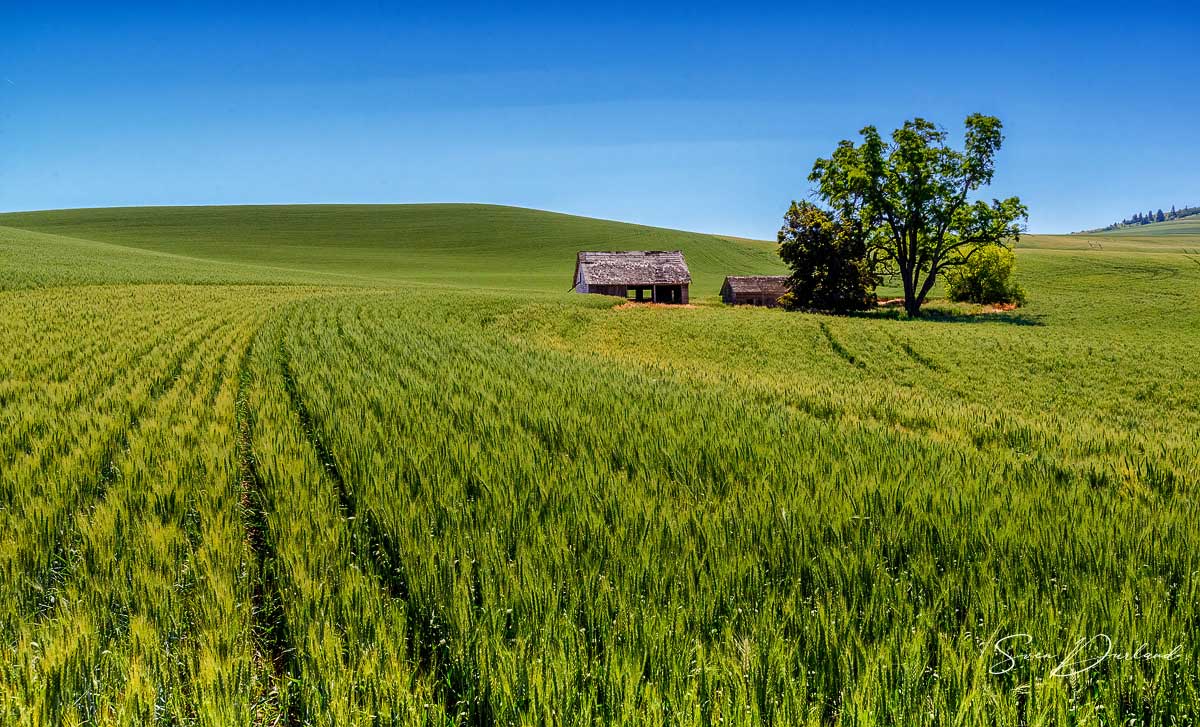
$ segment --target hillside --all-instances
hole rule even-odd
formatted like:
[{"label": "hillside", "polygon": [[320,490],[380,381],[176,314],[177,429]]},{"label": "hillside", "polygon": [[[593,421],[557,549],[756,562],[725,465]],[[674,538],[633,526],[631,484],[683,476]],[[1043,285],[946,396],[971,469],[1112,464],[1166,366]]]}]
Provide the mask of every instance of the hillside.
[{"label": "hillside", "polygon": [[725,274],[777,273],[782,270],[771,243],[665,229],[512,207],[458,204],[428,205],[335,205],[107,208],[0,214],[0,226],[70,238],[75,246],[86,240],[215,263],[251,266],[238,274],[255,281],[300,282],[383,285],[415,283],[560,292],[569,290],[577,250],[650,249],[681,249],[693,273],[693,296],[716,295]]},{"label": "hillside", "polygon": [[1075,234],[1090,234],[1104,232],[1125,232],[1134,231],[1139,228],[1167,222],[1172,222],[1186,220],[1200,221],[1200,207],[1195,206],[1180,208],[1171,205],[1168,212],[1161,209],[1148,211],[1144,213],[1138,212],[1131,216],[1103,227],[1084,230]]},{"label": "hillside", "polygon": [[1193,215],[1187,218],[1138,226],[1108,230],[1090,234],[1096,234],[1117,237],[1167,237],[1194,236],[1200,234],[1200,216]]}]

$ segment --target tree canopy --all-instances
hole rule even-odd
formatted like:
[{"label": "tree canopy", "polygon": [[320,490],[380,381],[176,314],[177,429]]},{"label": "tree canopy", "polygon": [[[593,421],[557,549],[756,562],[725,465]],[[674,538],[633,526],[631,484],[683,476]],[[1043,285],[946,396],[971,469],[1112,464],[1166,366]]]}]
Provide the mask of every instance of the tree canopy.
[{"label": "tree canopy", "polygon": [[875,281],[867,261],[863,235],[853,220],[835,219],[812,203],[793,201],[778,236],[780,257],[793,271],[789,279],[790,291],[783,302],[790,308],[811,309],[838,312],[868,309],[875,304]]},{"label": "tree canopy", "polygon": [[987,202],[971,199],[971,194],[990,184],[995,173],[995,156],[1003,143],[1002,123],[997,118],[974,113],[966,118],[963,150],[950,147],[946,131],[921,117],[908,121],[885,141],[874,125],[861,129],[862,144],[843,139],[830,157],[816,161],[809,179],[816,184],[816,194],[831,208],[833,216],[860,230],[869,263],[874,274],[898,276],[903,284],[906,312],[916,317],[940,273],[971,258],[975,251],[991,245],[1005,246],[1018,238],[1028,211],[1017,197]]}]

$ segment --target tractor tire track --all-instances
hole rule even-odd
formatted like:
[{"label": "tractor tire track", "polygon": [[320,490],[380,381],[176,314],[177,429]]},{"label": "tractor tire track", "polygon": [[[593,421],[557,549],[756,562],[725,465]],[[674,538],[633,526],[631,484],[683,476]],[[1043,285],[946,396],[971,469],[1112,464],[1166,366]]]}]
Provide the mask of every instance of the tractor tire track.
[{"label": "tractor tire track", "polygon": [[428,609],[421,609],[410,596],[403,562],[386,533],[361,505],[355,492],[346,482],[331,450],[320,434],[297,385],[290,354],[281,338],[277,354],[288,398],[301,424],[302,429],[322,468],[336,489],[343,516],[365,536],[370,565],[385,592],[404,608],[409,642],[409,653],[413,655],[418,672],[430,676],[431,683],[443,685],[438,691],[438,698],[447,713],[455,714],[466,704],[471,704],[467,724],[490,727],[496,723],[490,705],[469,700],[464,697],[474,687],[470,675],[455,665],[440,661],[435,633],[439,628],[436,617],[431,618]]},{"label": "tractor tire track", "polygon": [[251,380],[249,362],[255,339],[253,335],[248,342],[239,363],[236,408],[238,469],[243,525],[253,560],[250,576],[251,588],[251,628],[254,640],[253,656],[256,670],[271,687],[263,694],[257,695],[263,714],[257,715],[254,724],[274,724],[297,725],[301,723],[297,701],[288,699],[284,683],[294,672],[294,648],[289,624],[283,608],[283,598],[276,570],[278,561],[274,543],[270,539],[264,504],[263,486],[253,452],[253,423],[247,393]]},{"label": "tractor tire track", "polygon": [[866,364],[849,350],[836,338],[826,322],[822,321],[819,324],[820,330],[828,342],[835,353],[849,364],[861,369],[866,369]]}]

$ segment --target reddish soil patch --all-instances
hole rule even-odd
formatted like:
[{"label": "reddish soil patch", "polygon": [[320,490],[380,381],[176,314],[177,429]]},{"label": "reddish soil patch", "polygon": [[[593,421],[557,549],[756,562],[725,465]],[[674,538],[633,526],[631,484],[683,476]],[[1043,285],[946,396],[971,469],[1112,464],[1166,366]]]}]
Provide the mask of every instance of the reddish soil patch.
[{"label": "reddish soil patch", "polygon": [[634,308],[652,308],[675,309],[693,309],[697,307],[691,304],[670,304],[647,302],[626,301],[627,302],[614,306],[612,310],[620,310]]},{"label": "reddish soil patch", "polygon": [[[967,311],[967,315],[984,315],[988,314],[1013,311],[1017,308],[1017,304],[1007,303],[1002,303],[982,306],[977,310],[971,311]],[[881,308],[894,307],[902,307],[904,303],[904,298],[892,298],[890,299],[881,299],[877,301],[877,306]]]}]

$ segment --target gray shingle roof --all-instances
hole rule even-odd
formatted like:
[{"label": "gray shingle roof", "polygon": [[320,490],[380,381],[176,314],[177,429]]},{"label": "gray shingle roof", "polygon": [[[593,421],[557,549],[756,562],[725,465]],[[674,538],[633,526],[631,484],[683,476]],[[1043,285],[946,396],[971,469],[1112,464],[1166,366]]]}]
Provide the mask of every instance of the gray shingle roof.
[{"label": "gray shingle roof", "polygon": [[788,291],[788,276],[727,276],[724,283],[736,294],[758,294],[781,295]]},{"label": "gray shingle roof", "polygon": [[691,275],[681,251],[624,251],[620,252],[578,252],[577,261],[583,283],[590,285],[666,285],[691,283]]}]

